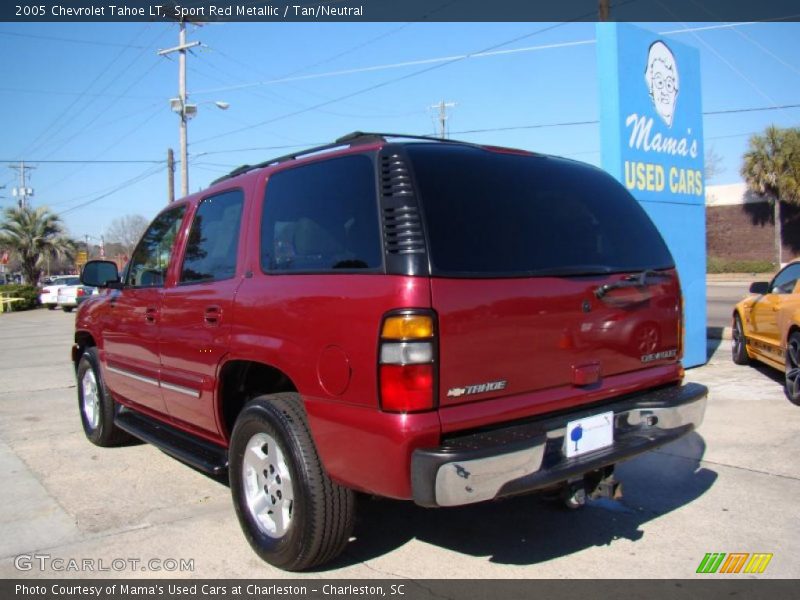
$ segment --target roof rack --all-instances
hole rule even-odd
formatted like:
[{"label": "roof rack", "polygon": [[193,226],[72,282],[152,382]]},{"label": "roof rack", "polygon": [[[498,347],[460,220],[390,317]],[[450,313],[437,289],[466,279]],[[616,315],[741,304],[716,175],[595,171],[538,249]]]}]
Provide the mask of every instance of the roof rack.
[{"label": "roof rack", "polygon": [[445,139],[430,136],[390,133],[368,132],[356,131],[345,135],[328,144],[313,147],[293,153],[280,156],[252,165],[247,164],[239,166],[227,174],[212,181],[211,185],[232,178],[250,171],[285,162],[309,155],[345,146],[352,146],[386,141],[387,138],[413,139],[437,142],[476,145],[469,142]]}]

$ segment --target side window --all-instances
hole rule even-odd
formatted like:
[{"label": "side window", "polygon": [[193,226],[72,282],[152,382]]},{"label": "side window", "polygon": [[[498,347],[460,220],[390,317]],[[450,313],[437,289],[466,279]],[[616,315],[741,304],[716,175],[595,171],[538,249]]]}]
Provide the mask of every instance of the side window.
[{"label": "side window", "polygon": [[180,278],[180,283],[223,280],[234,276],[236,269],[237,254],[243,204],[243,193],[239,190],[234,190],[203,199],[200,203],[194,217],[186,247]]},{"label": "side window", "polygon": [[159,287],[164,285],[166,274],[176,238],[185,212],[185,206],[180,206],[160,214],[149,226],[136,248],[128,264],[125,280],[126,285],[133,287]]},{"label": "side window", "polygon": [[793,292],[798,279],[800,278],[800,264],[795,264],[787,267],[776,276],[772,284],[772,293],[785,294],[791,293]]},{"label": "side window", "polygon": [[282,171],[271,176],[266,187],[261,228],[261,266],[264,271],[281,272],[380,268],[382,264],[377,202],[375,169],[371,160],[362,154],[323,161]]}]

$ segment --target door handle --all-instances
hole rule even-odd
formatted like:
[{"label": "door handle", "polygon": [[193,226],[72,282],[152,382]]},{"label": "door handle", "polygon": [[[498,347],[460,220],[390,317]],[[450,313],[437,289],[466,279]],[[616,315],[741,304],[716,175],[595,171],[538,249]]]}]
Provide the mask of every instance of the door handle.
[{"label": "door handle", "polygon": [[207,325],[212,326],[218,326],[221,316],[221,308],[218,306],[210,306],[205,308],[204,315],[204,320]]},{"label": "door handle", "polygon": [[145,321],[149,324],[155,324],[157,320],[158,313],[157,308],[153,307],[147,307],[145,310]]}]

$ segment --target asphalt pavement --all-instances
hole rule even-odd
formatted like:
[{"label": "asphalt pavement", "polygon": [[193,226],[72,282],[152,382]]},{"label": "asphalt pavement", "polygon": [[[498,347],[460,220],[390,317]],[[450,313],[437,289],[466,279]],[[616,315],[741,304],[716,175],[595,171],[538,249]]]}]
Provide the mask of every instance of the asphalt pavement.
[{"label": "asphalt pavement", "polygon": [[[707,281],[707,327],[731,327],[733,309],[736,303],[747,296],[751,281]],[[758,276],[754,276],[752,281],[759,280]],[[761,277],[762,281],[769,277]]]},{"label": "asphalt pavement", "polygon": [[[620,502],[598,501],[574,512],[529,496],[453,509],[424,509],[407,502],[360,498],[356,530],[344,554],[335,562],[300,578],[694,578],[699,564],[707,552],[766,552],[774,555],[762,577],[800,577],[800,523],[797,499],[800,495],[800,408],[785,400],[780,376],[765,368],[737,367],[730,362],[728,342],[710,342],[710,364],[687,371],[687,379],[707,384],[712,392],[703,426],[685,438],[618,467],[625,494]],[[79,422],[75,383],[69,356],[74,315],[38,310],[0,315],[0,470],[4,474],[0,494],[0,577],[121,577],[272,578],[291,577],[258,560],[239,530],[227,486],[189,468],[146,444],[104,450],[86,442]],[[163,570],[172,561],[183,561],[184,570]],[[79,570],[63,570],[70,558],[78,560]],[[123,567],[99,572],[113,564]]]}]

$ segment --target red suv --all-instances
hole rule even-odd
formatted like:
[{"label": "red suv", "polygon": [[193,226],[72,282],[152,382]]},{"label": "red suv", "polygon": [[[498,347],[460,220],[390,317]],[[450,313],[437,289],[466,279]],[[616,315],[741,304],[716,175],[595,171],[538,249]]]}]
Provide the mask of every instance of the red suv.
[{"label": "red suv", "polygon": [[353,521],[355,491],[411,501],[426,507],[463,505],[536,490],[560,491],[569,505],[578,506],[588,497],[618,495],[613,464],[681,437],[701,424],[707,388],[681,382],[682,300],[674,261],[651,220],[623,187],[601,170],[570,160],[517,150],[407,136],[354,133],[330,145],[236,169],[206,190],[169,205],[150,225],[121,275],[113,263],[92,260],[83,270],[82,282],[104,290],[80,306],[72,355],[77,372],[80,413],[86,434],[95,445],[110,446],[132,435],[205,472],[229,476],[234,505],[247,540],[263,559],[286,570],[306,569],[333,559],[347,544]]}]

